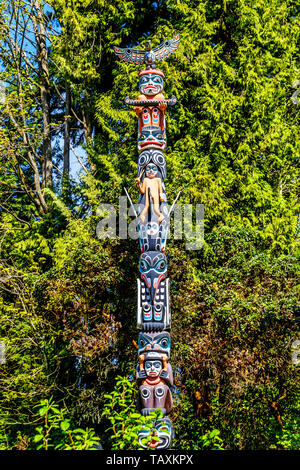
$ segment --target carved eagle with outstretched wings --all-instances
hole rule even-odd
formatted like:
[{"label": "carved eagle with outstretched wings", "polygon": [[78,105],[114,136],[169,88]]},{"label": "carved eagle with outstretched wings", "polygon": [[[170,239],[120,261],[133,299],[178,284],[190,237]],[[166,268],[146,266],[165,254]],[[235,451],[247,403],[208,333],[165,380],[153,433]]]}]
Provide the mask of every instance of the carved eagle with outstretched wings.
[{"label": "carved eagle with outstretched wings", "polygon": [[180,35],[176,34],[173,38],[162,43],[157,47],[152,50],[151,41],[147,41],[146,46],[146,50],[144,51],[132,48],[121,48],[114,46],[114,51],[117,56],[120,60],[134,64],[146,64],[150,67],[155,68],[155,61],[159,61],[163,60],[169,56],[176,51],[180,42]]}]

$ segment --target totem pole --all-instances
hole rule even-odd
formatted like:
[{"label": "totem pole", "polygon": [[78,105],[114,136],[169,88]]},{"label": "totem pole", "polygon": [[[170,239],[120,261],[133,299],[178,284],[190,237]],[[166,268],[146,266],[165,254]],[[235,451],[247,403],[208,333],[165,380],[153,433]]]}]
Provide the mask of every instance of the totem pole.
[{"label": "totem pole", "polygon": [[173,384],[173,373],[169,362],[171,341],[170,336],[171,320],[169,294],[169,280],[167,276],[167,261],[164,253],[165,249],[170,215],[172,208],[168,211],[164,181],[167,175],[164,151],[166,150],[166,129],[165,112],[168,106],[176,105],[176,98],[166,99],[163,94],[164,72],[155,66],[155,62],[169,57],[178,47],[180,40],[179,33],[174,38],[153,49],[149,40],[145,51],[134,49],[113,47],[119,59],[134,64],[146,64],[146,69],[139,71],[139,84],[140,94],[137,99],[125,98],[125,103],[133,108],[138,117],[138,135],[137,144],[139,155],[136,181],[139,191],[138,228],[141,254],[139,266],[140,276],[137,280],[138,305],[137,312],[137,326],[140,331],[138,341],[138,363],[136,375],[139,387],[138,409],[145,416],[159,408],[164,416],[155,423],[155,435],[160,439],[148,442],[146,446],[141,441],[150,435],[148,430],[140,430],[139,441],[142,446],[166,450],[170,445],[175,432],[170,420],[166,415],[172,410],[172,397],[170,388]]}]

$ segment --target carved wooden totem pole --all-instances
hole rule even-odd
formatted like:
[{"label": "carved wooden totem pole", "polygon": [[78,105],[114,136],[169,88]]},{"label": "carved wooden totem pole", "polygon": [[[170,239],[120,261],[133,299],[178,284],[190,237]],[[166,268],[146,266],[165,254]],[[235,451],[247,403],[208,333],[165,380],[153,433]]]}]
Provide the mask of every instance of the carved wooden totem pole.
[{"label": "carved wooden totem pole", "polygon": [[138,170],[136,180],[140,193],[138,214],[139,220],[138,228],[141,254],[139,265],[140,276],[137,280],[138,305],[137,312],[137,326],[140,331],[138,341],[138,363],[136,375],[139,386],[139,410],[144,416],[157,409],[161,409],[164,417],[156,422],[155,433],[159,440],[154,440],[144,446],[141,441],[149,435],[149,431],[141,430],[138,438],[142,446],[163,449],[170,447],[174,432],[170,419],[166,415],[172,410],[172,396],[169,388],[173,385],[173,373],[169,362],[171,341],[170,336],[171,321],[169,291],[169,280],[167,276],[167,261],[164,253],[166,244],[170,213],[168,209],[164,181],[167,175],[164,151],[166,150],[166,129],[165,110],[176,103],[176,98],[166,99],[163,94],[164,72],[155,66],[155,62],[168,58],[177,48],[180,41],[179,33],[174,38],[153,49],[149,40],[146,51],[114,47],[115,52],[119,59],[134,64],[146,64],[146,68],[139,72],[139,84],[140,94],[138,99],[125,98],[125,103],[133,108],[138,117]]}]

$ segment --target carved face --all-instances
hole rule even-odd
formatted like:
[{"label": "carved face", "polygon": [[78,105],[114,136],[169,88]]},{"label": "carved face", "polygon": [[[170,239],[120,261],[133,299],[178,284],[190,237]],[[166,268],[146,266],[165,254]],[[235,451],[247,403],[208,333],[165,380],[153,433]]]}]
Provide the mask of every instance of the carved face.
[{"label": "carved face", "polygon": [[148,73],[150,74],[145,74],[140,77],[139,84],[140,92],[145,95],[147,96],[148,95],[153,96],[163,91],[163,78],[159,75],[152,73]]},{"label": "carved face", "polygon": [[158,352],[162,354],[166,354],[169,358],[170,354],[171,341],[169,332],[164,331],[162,332],[151,333],[141,332],[139,334],[138,343],[139,351],[139,355],[147,352],[152,351]]},{"label": "carved face", "polygon": [[155,222],[148,222],[146,226],[146,232],[148,236],[154,236],[158,234],[159,228],[159,224]]},{"label": "carved face", "polygon": [[166,135],[165,131],[162,131],[160,127],[156,126],[150,126],[152,125],[143,127],[141,131],[138,136],[137,143],[138,141],[138,150],[140,151],[147,148],[158,148],[162,150],[166,149]]},{"label": "carved face", "polygon": [[[169,418],[165,416],[165,418],[158,420],[154,425],[152,430],[146,429],[142,429],[139,431],[138,438],[139,442],[143,448],[147,449],[148,448],[164,449],[169,447],[174,436],[174,429]],[[141,441],[149,437],[151,432],[160,439],[157,441],[149,439],[148,442],[144,443]]]},{"label": "carved face", "polygon": [[158,288],[162,280],[166,278],[167,270],[167,264],[166,257],[162,252],[149,251],[142,254],[140,258],[140,264],[139,268],[141,275],[141,279],[143,280],[150,292],[151,299],[154,300]]},{"label": "carved face", "polygon": [[160,169],[163,179],[167,178],[166,177],[166,162],[165,157],[162,151],[157,149],[153,149],[149,148],[151,149],[146,149],[141,152],[139,156],[138,165],[138,172],[137,176],[141,176],[140,175],[143,169],[144,168],[151,162],[152,162]]},{"label": "carved face", "polygon": [[143,111],[141,115],[141,128],[145,126],[147,126],[151,125],[160,127],[162,130],[164,127],[164,117],[162,113],[159,109],[155,107],[154,108],[148,107],[150,108],[143,108]]},{"label": "carved face", "polygon": [[146,359],[144,365],[145,371],[148,377],[154,378],[159,377],[160,373],[162,369],[162,361],[158,360],[150,360]]},{"label": "carved face", "polygon": [[156,165],[152,164],[148,164],[145,170],[146,177],[151,178],[151,179],[156,177],[158,172],[158,169]]}]

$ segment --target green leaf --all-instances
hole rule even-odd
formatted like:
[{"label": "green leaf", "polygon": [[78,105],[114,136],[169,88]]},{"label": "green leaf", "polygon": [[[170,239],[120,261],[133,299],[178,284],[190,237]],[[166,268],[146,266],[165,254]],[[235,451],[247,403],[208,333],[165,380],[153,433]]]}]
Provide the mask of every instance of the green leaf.
[{"label": "green leaf", "polygon": [[67,420],[62,421],[60,424],[60,428],[61,426],[62,431],[66,431],[68,430],[70,426],[70,422]]}]

